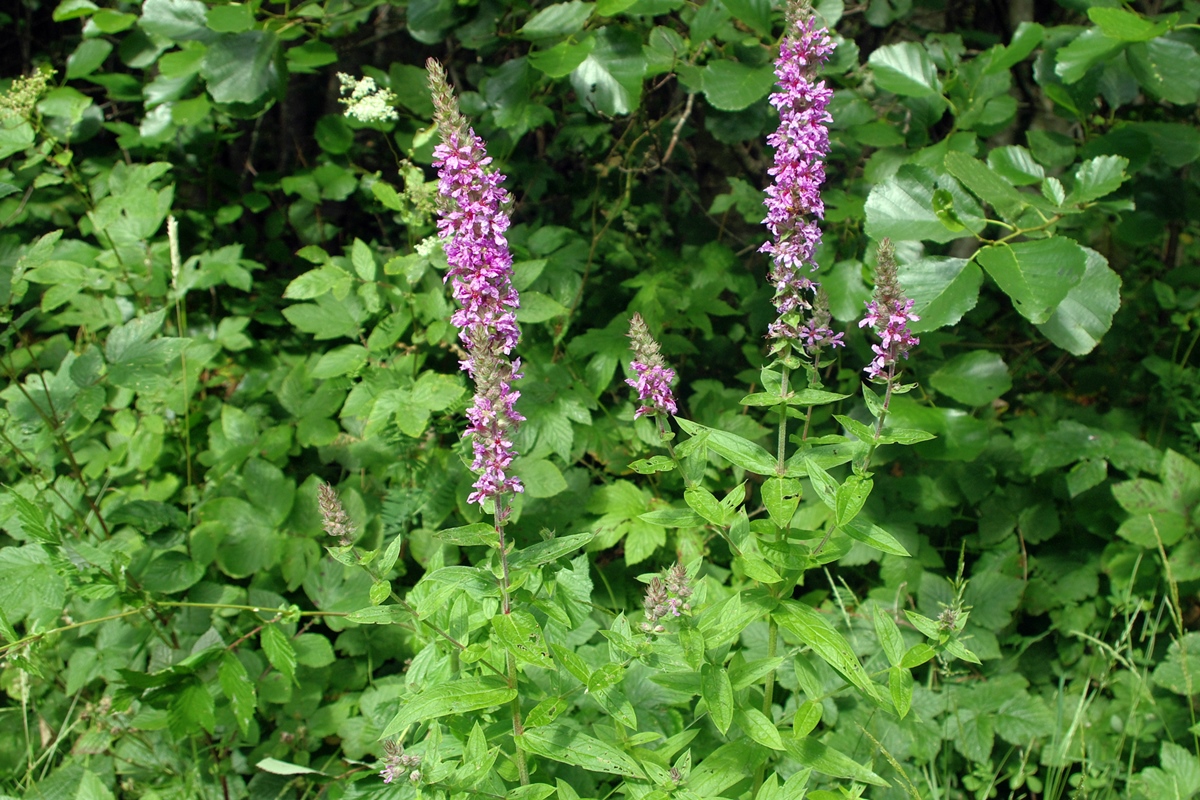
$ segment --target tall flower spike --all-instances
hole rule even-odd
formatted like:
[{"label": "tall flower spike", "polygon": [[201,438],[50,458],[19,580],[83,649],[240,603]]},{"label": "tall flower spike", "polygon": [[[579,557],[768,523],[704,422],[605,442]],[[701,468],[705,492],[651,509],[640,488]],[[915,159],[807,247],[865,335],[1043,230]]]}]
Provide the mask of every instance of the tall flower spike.
[{"label": "tall flower spike", "polygon": [[906,297],[899,283],[893,245],[886,237],[879,243],[875,290],[872,300],[866,303],[867,314],[859,323],[859,327],[871,327],[881,339],[881,344],[871,346],[876,356],[864,370],[872,380],[888,380],[895,376],[895,367],[901,357],[907,359],[909,350],[919,344],[919,338],[912,335],[908,323],[920,320],[912,311],[914,301]]},{"label": "tall flower spike", "polygon": [[835,47],[826,29],[820,26],[799,0],[789,0],[787,35],[783,38],[775,70],[780,91],[771,94],[770,101],[780,112],[780,125],[767,141],[775,149],[774,164],[768,171],[775,181],[767,190],[765,223],[773,238],[760,249],[774,260],[768,276],[775,290],[774,301],[779,317],[769,328],[768,338],[781,342],[801,339],[801,314],[812,307],[806,293],[814,291],[817,284],[801,272],[817,268],[812,256],[822,237],[817,221],[825,215],[820,189],[825,179],[824,160],[829,153],[828,125],[832,120],[826,110],[833,93],[816,75]]},{"label": "tall flower spike", "polygon": [[668,413],[674,415],[678,409],[670,386],[675,377],[675,372],[667,367],[661,355],[658,343],[653,338],[643,318],[636,312],[631,319],[629,335],[635,359],[630,363],[637,379],[627,379],[626,384],[637,390],[639,401],[643,404],[635,413],[635,419],[645,414]]},{"label": "tall flower spike", "polygon": [[500,186],[506,177],[487,168],[491,162],[482,139],[473,132],[460,112],[442,67],[431,58],[427,64],[441,142],[434,150],[434,166],[438,169],[439,187],[438,230],[450,268],[446,278],[460,307],[451,318],[469,355],[461,364],[475,383],[476,393],[467,414],[474,453],[473,470],[479,475],[468,502],[495,500],[496,522],[502,522],[509,509],[499,498],[506,493],[524,491],[520,480],[508,472],[516,453],[511,439],[522,417],[513,406],[520,395],[511,384],[521,377],[519,359],[509,359],[520,335],[515,316],[520,301],[512,282],[512,258],[504,235],[509,226],[510,194]]}]

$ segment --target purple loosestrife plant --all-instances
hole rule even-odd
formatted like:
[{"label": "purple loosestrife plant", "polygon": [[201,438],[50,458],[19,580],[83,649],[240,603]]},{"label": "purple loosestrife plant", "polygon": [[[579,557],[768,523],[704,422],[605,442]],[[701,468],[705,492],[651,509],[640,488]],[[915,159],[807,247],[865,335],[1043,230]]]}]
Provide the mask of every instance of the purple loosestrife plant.
[{"label": "purple loosestrife plant", "polygon": [[767,332],[777,354],[800,343],[813,356],[824,346],[842,346],[841,338],[828,327],[828,318],[804,320],[804,313],[814,309],[810,296],[815,294],[819,285],[803,272],[817,269],[812,256],[823,235],[817,222],[824,217],[824,205],[819,193],[825,178],[824,160],[829,153],[828,124],[832,121],[827,109],[833,91],[815,77],[835,47],[826,30],[794,0],[788,10],[788,32],[782,40],[776,67],[779,91],[770,95],[770,103],[780,111],[780,125],[767,141],[775,149],[774,164],[768,171],[775,181],[767,190],[765,223],[773,238],[760,249],[773,258],[769,278],[775,290],[773,301],[779,315]]},{"label": "purple loosestrife plant", "polygon": [[869,327],[880,337],[881,342],[872,346],[875,357],[864,370],[872,380],[889,383],[889,389],[898,375],[897,366],[901,358],[907,359],[910,350],[919,344],[919,339],[912,334],[908,323],[919,321],[919,317],[911,312],[915,302],[907,297],[899,284],[893,246],[888,238],[880,241],[876,274],[876,285],[872,301],[866,302],[867,314],[859,323],[859,327]]},{"label": "purple loosestrife plant", "polygon": [[512,437],[522,417],[513,406],[520,395],[511,384],[521,377],[519,359],[509,359],[521,335],[514,314],[520,303],[512,281],[512,258],[504,235],[509,226],[510,194],[500,186],[506,177],[487,168],[491,162],[481,138],[466,123],[440,65],[431,59],[427,64],[441,142],[434,150],[434,166],[438,169],[440,205],[438,227],[450,268],[446,277],[460,306],[451,318],[469,355],[461,364],[477,386],[472,406],[467,412],[474,453],[473,470],[479,475],[468,501],[482,505],[492,499],[498,524],[510,513],[504,495],[524,491],[520,480],[509,472],[515,454]]},{"label": "purple loosestrife plant", "polygon": [[658,343],[654,340],[641,314],[635,313],[630,322],[629,336],[635,359],[630,364],[637,379],[627,379],[626,383],[637,391],[639,400],[642,404],[635,413],[635,419],[643,415],[676,414],[677,408],[671,387],[676,372],[665,365]]}]

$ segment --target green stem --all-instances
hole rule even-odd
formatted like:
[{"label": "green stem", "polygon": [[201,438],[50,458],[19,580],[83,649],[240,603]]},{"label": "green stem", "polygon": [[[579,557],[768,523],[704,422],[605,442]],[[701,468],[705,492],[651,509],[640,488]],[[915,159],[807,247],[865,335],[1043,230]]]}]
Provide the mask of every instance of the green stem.
[{"label": "green stem", "polygon": [[[517,692],[510,704],[516,759],[520,784],[524,786],[529,784],[529,774],[525,754],[520,742],[524,731],[521,712],[521,702],[516,664],[514,654],[510,650],[506,655],[507,678],[509,686]],[[502,598],[502,614],[509,615],[512,611],[510,589],[510,575],[503,519],[506,515],[505,496],[500,495],[495,498],[494,517],[502,569],[502,577],[500,586]]]},{"label": "green stem", "polygon": [[[788,406],[784,402],[780,407],[780,422],[777,440],[777,473],[783,475],[786,456],[786,437]],[[781,399],[785,399],[788,393],[790,370],[785,364],[781,372],[781,386],[780,393]]]},{"label": "green stem", "polygon": [[[514,742],[519,780],[522,787],[530,784],[530,778],[525,753],[520,743],[524,730],[522,721],[520,697],[519,692],[510,703],[512,713]],[[518,686],[515,660],[512,654],[508,652],[507,657],[508,681],[514,689]]]}]

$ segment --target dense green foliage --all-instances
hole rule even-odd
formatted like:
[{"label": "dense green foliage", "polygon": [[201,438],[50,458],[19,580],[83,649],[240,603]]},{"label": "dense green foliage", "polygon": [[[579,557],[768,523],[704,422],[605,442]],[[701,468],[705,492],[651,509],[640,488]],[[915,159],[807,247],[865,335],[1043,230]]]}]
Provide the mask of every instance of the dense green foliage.
[{"label": "dense green foliage", "polygon": [[[840,44],[823,75],[835,91],[820,277],[848,344],[821,373],[825,392],[794,398],[786,469],[775,470],[781,387],[762,337],[773,317],[760,222],[776,114],[767,101],[784,12],[769,0],[578,0],[533,4],[495,0],[304,0],[209,4],[196,0],[21,0],[0,22],[9,47],[0,53],[0,371],[0,794],[43,798],[520,797],[742,798],[1191,797],[1200,793],[1200,370],[1191,359],[1200,336],[1199,188],[1200,4],[1088,2],[989,4],[940,0],[815,4]],[[510,234],[523,330],[518,473],[527,486],[506,529],[512,578],[501,578],[491,519],[470,503],[470,446],[460,438],[469,395],[434,223],[433,112],[423,64],[439,57],[516,200]],[[871,292],[878,240],[892,238],[922,336],[887,412],[860,382],[873,340],[856,323]],[[629,394],[627,329],[641,313],[681,378],[672,451]],[[648,636],[640,626],[648,579],[678,561],[696,586],[690,612]],[[366,123],[343,115],[337,72],[370,76],[397,96],[398,120]],[[317,500],[321,483],[332,484],[357,532],[354,547],[328,537]],[[417,781],[381,782],[383,737],[422,757]],[[496,613],[511,588],[516,612]]]}]

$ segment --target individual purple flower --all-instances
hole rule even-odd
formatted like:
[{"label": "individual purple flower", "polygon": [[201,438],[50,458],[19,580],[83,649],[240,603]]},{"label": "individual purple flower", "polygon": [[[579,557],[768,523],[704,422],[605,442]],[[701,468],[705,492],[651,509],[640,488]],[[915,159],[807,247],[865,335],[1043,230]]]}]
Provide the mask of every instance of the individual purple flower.
[{"label": "individual purple flower", "polygon": [[[515,454],[512,436],[523,417],[514,408],[520,394],[511,384],[521,377],[519,359],[508,358],[521,336],[514,314],[520,303],[512,281],[512,260],[505,236],[509,223],[510,194],[500,186],[506,177],[487,168],[491,161],[483,142],[466,123],[440,65],[431,58],[427,64],[441,143],[435,147],[433,164],[438,170],[439,212],[438,229],[450,268],[445,279],[451,282],[453,295],[461,307],[450,316],[469,355],[461,364],[477,386],[472,406],[465,412],[470,423],[466,435],[472,438],[474,457],[472,468],[479,476],[467,501],[481,504],[509,492],[523,492],[521,481],[508,472]],[[495,506],[498,522],[506,516],[508,509],[498,502]]]},{"label": "individual purple flower", "polygon": [[666,366],[657,343],[653,338],[643,318],[636,312],[631,319],[629,332],[634,358],[630,365],[637,379],[627,379],[625,383],[635,389],[642,404],[635,413],[635,419],[645,414],[667,413],[676,414],[677,407],[670,385],[675,377],[675,372]]},{"label": "individual purple flower", "polygon": [[908,323],[920,320],[912,311],[914,301],[906,297],[899,283],[893,245],[886,237],[880,242],[876,270],[876,286],[872,300],[866,303],[867,313],[859,323],[859,327],[871,327],[881,339],[880,344],[871,346],[875,356],[865,370],[872,380],[889,380],[895,377],[895,367],[901,358],[907,359],[909,350],[919,344],[919,338],[913,336]]},{"label": "individual purple flower", "polygon": [[825,179],[824,160],[829,152],[828,125],[832,120],[826,110],[833,92],[815,76],[835,47],[826,29],[820,26],[811,14],[802,18],[798,2],[789,2],[788,33],[781,43],[775,70],[780,91],[771,94],[770,101],[780,113],[780,126],[767,140],[775,149],[774,164],[768,171],[775,181],[766,190],[767,217],[763,220],[773,237],[759,251],[771,254],[773,264],[768,277],[775,291],[773,302],[780,318],[769,327],[768,338],[779,341],[794,341],[800,337],[800,315],[813,307],[806,294],[815,291],[817,284],[800,270],[815,270],[814,252],[822,237],[817,221],[825,215],[820,189]]}]

